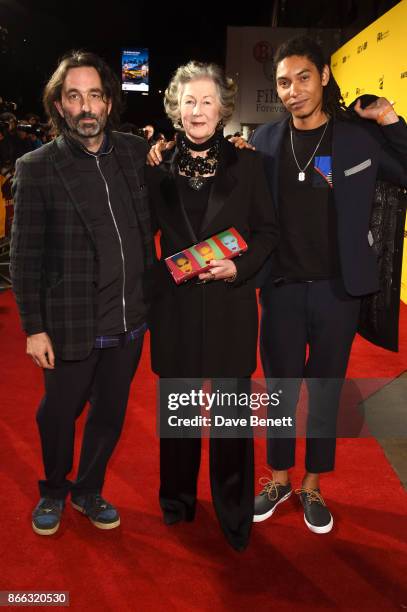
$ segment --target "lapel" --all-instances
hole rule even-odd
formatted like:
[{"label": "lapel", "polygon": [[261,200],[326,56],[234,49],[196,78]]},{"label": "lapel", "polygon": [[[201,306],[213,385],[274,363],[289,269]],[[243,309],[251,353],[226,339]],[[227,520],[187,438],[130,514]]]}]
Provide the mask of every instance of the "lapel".
[{"label": "lapel", "polygon": [[63,136],[58,136],[53,142],[54,147],[53,156],[56,170],[60,177],[64,186],[68,193],[70,198],[94,244],[96,247],[96,240],[91,226],[89,210],[87,201],[86,192],[80,180],[80,176],[76,168],[75,159],[70,149]]},{"label": "lapel", "polygon": [[225,140],[221,144],[220,158],[216,176],[210,194],[206,211],[200,228],[199,235],[195,234],[187,215],[183,201],[176,184],[176,177],[177,173],[176,160],[177,150],[175,150],[171,157],[162,164],[165,176],[160,183],[160,191],[170,218],[172,229],[176,228],[177,233],[180,237],[180,242],[188,241],[192,244],[199,242],[213,220],[221,211],[227,198],[235,187],[237,181],[233,173],[233,167],[238,158],[235,147]]},{"label": "lapel", "polygon": [[199,235],[203,236],[214,218],[221,212],[226,200],[234,188],[237,182],[236,176],[233,173],[233,166],[237,163],[238,157],[235,147],[224,138],[221,143],[219,163],[214,182],[209,197],[207,209],[202,222]]},{"label": "lapel", "polygon": [[[97,245],[91,224],[86,191],[80,180],[80,175],[76,169],[75,159],[69,147],[64,138],[61,136],[54,140],[54,159],[56,169],[67,191],[74,206],[81,218],[95,245]],[[114,132],[111,132],[111,142],[114,147],[114,153],[117,157],[118,163],[128,184],[129,191],[136,214],[139,213],[138,207],[139,201],[140,184],[135,163],[135,158],[131,149],[122,140],[118,138]],[[144,165],[144,159],[142,156],[139,161]],[[139,224],[143,229],[143,223]]]},{"label": "lapel", "polygon": [[159,189],[167,210],[171,219],[171,228],[175,229],[180,238],[180,243],[185,242],[185,239],[193,244],[199,241],[191,225],[185,210],[185,207],[176,184],[177,168],[176,164],[177,148],[173,153],[162,165],[165,176],[161,182]]},{"label": "lapel", "polygon": [[137,197],[140,191],[140,183],[135,162],[137,160],[139,164],[144,166],[145,160],[142,155],[138,160],[136,157],[133,150],[129,147],[124,139],[120,139],[119,135],[114,132],[110,133],[111,142],[114,147],[113,152],[117,159],[120,168],[127,182],[131,196],[134,209],[137,213],[137,207],[139,200]]},{"label": "lapel", "polygon": [[337,121],[333,120],[332,145],[332,171],[335,199],[336,203],[343,186],[345,176],[343,171],[346,166],[346,161],[349,157],[349,147],[355,145],[354,139],[352,139],[351,130],[347,129],[348,125],[343,121]]},{"label": "lapel", "polygon": [[272,126],[272,135],[271,139],[268,134],[265,135],[267,139],[263,146],[259,148],[260,151],[266,154],[265,162],[266,176],[269,181],[269,187],[271,191],[274,204],[278,213],[278,196],[279,174],[279,162],[282,143],[287,129],[290,117],[289,116],[280,121]]}]

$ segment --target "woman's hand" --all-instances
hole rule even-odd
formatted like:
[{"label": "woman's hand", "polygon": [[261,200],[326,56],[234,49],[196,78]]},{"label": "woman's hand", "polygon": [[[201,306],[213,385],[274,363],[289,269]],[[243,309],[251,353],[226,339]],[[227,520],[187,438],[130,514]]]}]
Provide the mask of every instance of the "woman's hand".
[{"label": "woman's hand", "polygon": [[146,163],[153,167],[159,165],[162,161],[162,152],[166,150],[171,150],[175,145],[175,141],[170,141],[166,142],[162,141],[158,141],[157,143],[153,145],[147,155],[147,159]]},{"label": "woman's hand", "polygon": [[226,280],[230,279],[231,281],[235,279],[237,274],[237,270],[235,265],[233,261],[228,259],[224,259],[220,260],[211,260],[209,265],[211,269],[206,272],[199,275],[199,279],[205,282],[215,280]]}]

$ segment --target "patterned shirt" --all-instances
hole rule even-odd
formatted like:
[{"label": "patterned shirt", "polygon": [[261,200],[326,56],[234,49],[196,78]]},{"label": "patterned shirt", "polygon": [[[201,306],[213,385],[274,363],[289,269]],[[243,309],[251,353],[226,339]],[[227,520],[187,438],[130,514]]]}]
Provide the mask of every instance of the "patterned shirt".
[{"label": "patterned shirt", "polygon": [[143,323],[142,325],[131,331],[119,334],[113,335],[109,335],[97,336],[95,342],[94,348],[102,349],[120,346],[124,346],[130,342],[142,337],[148,328],[147,324]]}]

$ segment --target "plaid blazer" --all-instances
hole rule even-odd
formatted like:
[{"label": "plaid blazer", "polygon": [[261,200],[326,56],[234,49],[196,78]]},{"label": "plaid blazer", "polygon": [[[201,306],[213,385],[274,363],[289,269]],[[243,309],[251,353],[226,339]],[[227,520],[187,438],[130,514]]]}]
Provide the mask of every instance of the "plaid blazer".
[{"label": "plaid blazer", "polygon": [[[50,143],[21,157],[17,162],[13,186],[15,209],[11,243],[11,277],[23,328],[28,335],[46,331],[50,335],[57,357],[68,360],[78,360],[86,358],[94,346],[96,331],[98,276],[98,264],[95,238],[91,227],[86,192],[75,169],[74,157],[64,138],[60,136]],[[153,264],[153,242],[150,224],[150,214],[147,190],[144,181],[145,159],[148,147],[144,140],[131,134],[112,132],[111,143],[128,184],[139,225],[144,248],[146,280]]]}]

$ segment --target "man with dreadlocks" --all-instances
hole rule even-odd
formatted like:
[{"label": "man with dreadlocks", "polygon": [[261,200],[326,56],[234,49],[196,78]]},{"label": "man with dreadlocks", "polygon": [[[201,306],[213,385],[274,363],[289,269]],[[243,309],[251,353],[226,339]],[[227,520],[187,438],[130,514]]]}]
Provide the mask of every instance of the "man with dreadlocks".
[{"label": "man with dreadlocks", "polygon": [[[372,245],[369,223],[376,177],[384,178],[397,185],[407,185],[407,125],[394,111],[391,103],[382,96],[364,109],[358,100],[353,112],[346,109],[337,85],[317,43],[306,37],[298,37],[283,44],[276,53],[275,61],[277,92],[289,115],[280,122],[263,125],[255,133],[251,143],[265,155],[266,170],[280,221],[280,242],[262,272],[261,294],[262,314],[260,344],[263,367],[267,377],[280,379],[278,388],[283,390],[279,409],[285,414],[295,414],[301,378],[307,378],[309,399],[306,448],[305,475],[298,493],[303,507],[305,524],[313,533],[328,533],[333,527],[333,518],[320,493],[319,475],[334,470],[335,448],[335,426],[342,380],[346,372],[352,343],[357,329],[361,296],[375,292],[379,289],[376,257]],[[260,479],[265,486],[255,501],[254,522],[265,521],[292,492],[288,471],[295,464],[295,433],[292,437],[272,436],[267,442],[268,462],[272,469],[272,478]],[[284,378],[298,379],[289,384]]]}]

